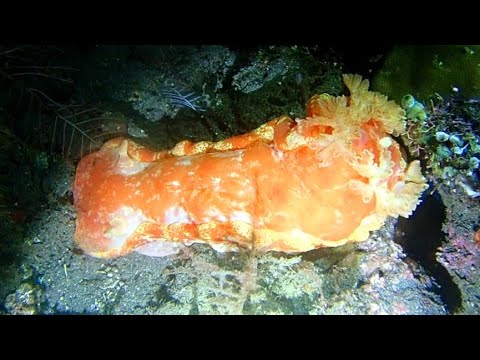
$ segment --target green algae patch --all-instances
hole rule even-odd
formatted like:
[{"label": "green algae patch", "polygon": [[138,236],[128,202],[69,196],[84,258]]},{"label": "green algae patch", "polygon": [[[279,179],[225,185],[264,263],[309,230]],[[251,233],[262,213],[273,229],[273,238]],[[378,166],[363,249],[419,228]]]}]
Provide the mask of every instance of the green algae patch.
[{"label": "green algae patch", "polygon": [[374,77],[372,81],[372,90],[383,93],[399,103],[405,94],[411,94],[419,100],[425,101],[437,94],[443,97],[456,92],[466,97],[480,97],[480,45],[441,45],[439,46],[397,46],[387,55],[384,65]]}]

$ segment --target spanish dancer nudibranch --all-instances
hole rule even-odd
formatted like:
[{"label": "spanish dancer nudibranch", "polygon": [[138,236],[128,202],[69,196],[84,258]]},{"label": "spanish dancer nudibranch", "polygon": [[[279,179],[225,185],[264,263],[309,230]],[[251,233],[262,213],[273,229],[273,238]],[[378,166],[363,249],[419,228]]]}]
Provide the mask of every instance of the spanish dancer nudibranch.
[{"label": "spanish dancer nudibranch", "polygon": [[307,118],[293,120],[285,116],[279,117],[248,133],[217,142],[180,142],[170,150],[154,152],[124,137],[107,141],[100,150],[83,158],[78,165],[74,185],[74,201],[77,212],[75,242],[89,255],[104,258],[125,255],[134,250],[147,255],[164,256],[176,253],[182,248],[193,243],[205,243],[220,251],[231,251],[242,247],[262,252],[275,251],[294,253],[366,240],[370,231],[380,228],[388,217],[409,216],[420,202],[420,196],[427,186],[417,159],[408,165],[402,156],[399,145],[393,137],[405,132],[405,110],[383,95],[368,90],[369,82],[356,75],[344,75],[344,81],[350,92],[349,96],[334,97],[327,94],[315,95],[307,102]]}]

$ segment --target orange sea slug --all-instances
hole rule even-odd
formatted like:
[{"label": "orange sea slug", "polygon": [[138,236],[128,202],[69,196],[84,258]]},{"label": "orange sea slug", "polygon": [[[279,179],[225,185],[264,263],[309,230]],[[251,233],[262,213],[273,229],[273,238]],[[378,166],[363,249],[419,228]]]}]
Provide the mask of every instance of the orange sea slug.
[{"label": "orange sea slug", "polygon": [[420,201],[419,197],[427,186],[417,160],[407,165],[401,154],[399,146],[392,136],[405,132],[405,112],[396,104],[379,93],[368,91],[369,82],[356,75],[344,75],[344,81],[350,92],[349,96],[334,97],[326,94],[313,96],[307,103],[307,118],[294,120],[283,116],[270,121],[249,133],[214,143],[182,141],[169,151],[154,152],[127,139],[117,138],[109,141],[98,151],[83,158],[78,165],[74,187],[74,198],[77,215],[75,241],[86,253],[99,257],[123,256],[133,250],[149,255],[162,256],[178,252],[182,247],[195,243],[207,243],[219,251],[235,250],[239,247],[254,248],[259,251],[302,252],[321,247],[330,247],[368,239],[370,231],[380,228],[388,216],[409,216]]}]

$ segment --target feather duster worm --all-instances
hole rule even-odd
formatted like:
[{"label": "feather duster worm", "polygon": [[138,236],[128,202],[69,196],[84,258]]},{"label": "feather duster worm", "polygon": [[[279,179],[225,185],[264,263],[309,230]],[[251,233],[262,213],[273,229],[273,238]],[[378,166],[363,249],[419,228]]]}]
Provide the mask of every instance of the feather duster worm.
[{"label": "feather duster worm", "polygon": [[344,81],[350,92],[349,96],[334,97],[326,94],[313,96],[307,103],[307,118],[294,120],[284,116],[272,120],[249,133],[213,143],[182,141],[171,150],[155,152],[122,137],[106,142],[100,150],[83,158],[78,165],[74,186],[74,200],[77,211],[75,241],[89,255],[106,258],[126,254],[133,250],[149,255],[162,256],[175,253],[184,246],[194,243],[207,243],[219,251],[235,250],[239,247],[254,248],[259,251],[302,252],[321,247],[331,247],[367,239],[370,231],[380,228],[388,216],[409,216],[420,201],[419,197],[427,186],[418,161],[407,164],[402,157],[399,145],[392,136],[405,132],[404,110],[381,94],[367,90],[369,83],[357,75],[344,75]]}]

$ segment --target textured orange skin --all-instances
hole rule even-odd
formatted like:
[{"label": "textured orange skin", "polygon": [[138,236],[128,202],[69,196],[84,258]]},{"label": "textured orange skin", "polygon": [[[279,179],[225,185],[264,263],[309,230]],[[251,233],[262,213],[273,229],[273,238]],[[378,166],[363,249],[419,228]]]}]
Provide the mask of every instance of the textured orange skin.
[{"label": "textured orange skin", "polygon": [[[74,199],[78,213],[75,240],[86,253],[99,257],[110,257],[124,255],[147,243],[164,242],[187,244],[197,241],[214,245],[224,245],[227,250],[240,246],[265,251],[301,252],[324,246],[336,246],[352,240],[350,236],[361,224],[361,220],[374,213],[376,208],[376,196],[365,202],[360,192],[351,189],[348,183],[352,180],[368,183],[350,164],[349,159],[369,149],[377,162],[381,149],[378,140],[387,136],[381,122],[372,119],[362,124],[356,137],[349,142],[349,156],[329,155],[332,149],[346,147],[343,143],[335,140],[333,127],[321,124],[316,117],[321,110],[315,107],[316,101],[310,101],[307,107],[307,119],[295,121],[285,116],[272,120],[256,130],[215,143],[182,141],[169,151],[154,152],[123,138],[111,139],[98,151],[83,158],[78,165],[74,188]],[[128,213],[112,221],[112,214],[118,213],[120,206],[141,213],[141,219],[134,230],[127,231],[129,239],[116,245],[112,241],[131,217]],[[404,165],[398,144],[394,141],[388,148],[394,165],[391,175],[383,179],[391,189],[404,175]],[[118,171],[119,167],[134,167],[140,162],[146,163],[129,175]],[[302,144],[292,147],[290,142],[292,135],[301,135]],[[174,222],[166,215],[179,207],[183,216],[176,216]],[[123,144],[129,155],[122,164],[119,153]],[[323,137],[330,140],[323,142],[316,141]],[[321,167],[319,157],[324,158]]]}]

